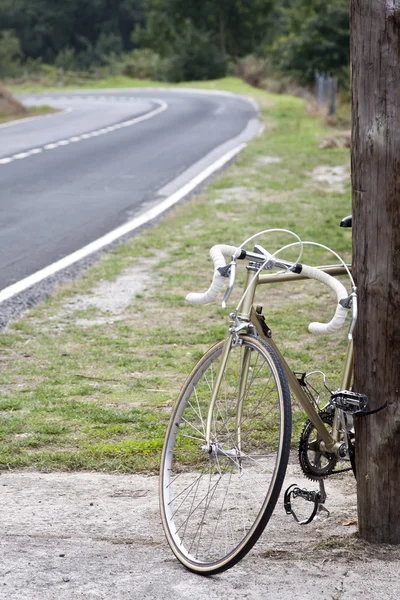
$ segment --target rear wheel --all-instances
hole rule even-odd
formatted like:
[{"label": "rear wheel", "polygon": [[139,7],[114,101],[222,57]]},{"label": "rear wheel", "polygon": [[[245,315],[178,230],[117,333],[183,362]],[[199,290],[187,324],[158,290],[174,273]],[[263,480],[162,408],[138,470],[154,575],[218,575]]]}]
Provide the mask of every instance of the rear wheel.
[{"label": "rear wheel", "polygon": [[224,344],[220,342],[210,349],[197,364],[184,385],[168,427],[161,462],[160,491],[162,520],[167,539],[174,553],[184,566],[197,573],[209,575],[223,571],[233,566],[250,550],[263,531],[277,502],[285,474],[290,449],[291,419],[290,395],[283,369],[275,353],[266,343],[252,336],[243,335],[231,349],[211,417],[211,443],[206,443],[206,426],[211,397]]}]

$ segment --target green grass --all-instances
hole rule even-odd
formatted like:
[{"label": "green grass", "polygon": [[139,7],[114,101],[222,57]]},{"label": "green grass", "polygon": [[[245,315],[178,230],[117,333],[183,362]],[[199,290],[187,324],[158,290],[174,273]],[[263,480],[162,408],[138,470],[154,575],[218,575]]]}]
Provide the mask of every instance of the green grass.
[{"label": "green grass", "polygon": [[180,84],[172,84],[165,82],[159,82],[151,80],[137,79],[131,78],[122,75],[99,80],[87,80],[81,83],[72,85],[66,85],[61,88],[55,85],[48,85],[41,83],[28,82],[23,84],[12,84],[8,85],[8,89],[13,93],[38,93],[51,90],[55,91],[81,89],[108,89],[139,88],[148,87],[153,88],[166,87],[190,87],[217,90],[225,89],[225,90],[236,93],[244,93],[255,90],[237,78],[233,77],[228,77],[218,80],[195,82],[187,82]]},{"label": "green grass", "polygon": [[[340,219],[351,212],[350,187],[347,181],[343,191],[333,191],[325,184],[313,182],[310,173],[320,164],[332,167],[349,163],[348,150],[320,151],[318,142],[328,132],[319,121],[306,113],[300,98],[273,95],[253,89],[234,78],[200,84],[209,89],[220,89],[251,95],[260,105],[264,131],[250,143],[232,166],[210,182],[206,190],[171,210],[160,222],[101,258],[75,282],[58,287],[49,299],[28,311],[0,334],[0,464],[2,468],[77,469],[153,472],[157,469],[165,430],[172,406],[187,374],[206,348],[224,336],[229,314],[240,295],[239,284],[226,311],[218,304],[194,308],[183,301],[187,291],[206,289],[213,273],[207,250],[216,242],[238,244],[258,230],[277,227],[293,229],[304,239],[311,239],[329,245],[349,259],[351,255],[351,233],[338,227]],[[334,338],[314,338],[306,331],[310,320],[329,320],[335,303],[329,292],[313,282],[268,287],[260,291],[259,301],[264,304],[268,324],[295,370],[328,369],[332,387],[337,387],[346,331]],[[112,282],[125,269],[145,266],[148,272],[140,291],[132,295],[131,303],[115,316],[89,304],[88,297],[95,295],[98,282]],[[324,263],[328,260],[325,252],[309,248],[305,260],[311,264]],[[289,238],[272,234],[259,242],[273,250]],[[127,79],[106,82],[112,86],[127,86]],[[85,305],[79,304],[79,297],[88,294]],[[281,162],[269,163],[266,157],[279,158]],[[244,281],[242,271],[237,281]]]}]

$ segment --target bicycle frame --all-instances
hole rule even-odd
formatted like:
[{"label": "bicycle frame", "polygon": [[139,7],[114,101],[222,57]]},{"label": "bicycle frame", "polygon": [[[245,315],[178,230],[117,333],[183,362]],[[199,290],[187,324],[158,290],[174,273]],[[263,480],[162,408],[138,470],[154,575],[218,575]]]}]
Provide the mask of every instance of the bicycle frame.
[{"label": "bicycle frame", "polygon": [[[208,413],[206,432],[207,445],[210,445],[212,416],[215,402],[226,366],[230,350],[237,334],[243,331],[250,333],[256,332],[258,336],[264,339],[275,351],[282,363],[290,387],[304,411],[315,427],[321,438],[327,452],[338,455],[342,444],[339,439],[340,411],[335,411],[331,434],[327,429],[310,400],[302,388],[296,376],[291,369],[272,338],[272,334],[262,314],[262,306],[253,307],[257,287],[261,285],[291,281],[304,280],[308,277],[290,272],[271,274],[258,273],[256,268],[249,265],[247,269],[247,274],[245,287],[247,291],[243,301],[241,313],[235,316],[239,325],[230,329],[222,353],[218,372],[213,390]],[[349,339],[340,386],[342,390],[350,389],[353,372],[353,342]],[[247,379],[248,361],[245,354],[242,365],[241,386],[239,392],[237,416],[237,447],[240,452],[240,429],[241,407]],[[318,268],[333,276],[346,275],[345,266],[339,265]]]}]

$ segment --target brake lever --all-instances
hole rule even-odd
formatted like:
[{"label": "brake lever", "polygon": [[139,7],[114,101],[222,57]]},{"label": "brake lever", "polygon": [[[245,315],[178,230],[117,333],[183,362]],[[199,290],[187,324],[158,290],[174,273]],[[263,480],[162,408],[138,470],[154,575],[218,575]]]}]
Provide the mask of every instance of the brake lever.
[{"label": "brake lever", "polygon": [[229,281],[228,286],[224,294],[222,302],[222,308],[226,308],[226,303],[231,293],[234,286],[235,279],[236,273],[236,259],[232,257],[232,260],[229,266],[230,266],[229,273]]},{"label": "brake lever", "polygon": [[348,297],[341,300],[339,302],[340,305],[347,309],[352,309],[352,315],[348,331],[348,339],[351,340],[353,339],[353,333],[356,323],[358,315],[357,287],[353,286],[352,289],[352,293]]},{"label": "brake lever", "polygon": [[356,323],[358,315],[358,309],[357,292],[357,288],[354,286],[352,290],[352,293],[350,297],[352,298],[351,306],[352,310],[352,316],[348,332],[348,338],[349,340],[353,339],[353,333]]}]

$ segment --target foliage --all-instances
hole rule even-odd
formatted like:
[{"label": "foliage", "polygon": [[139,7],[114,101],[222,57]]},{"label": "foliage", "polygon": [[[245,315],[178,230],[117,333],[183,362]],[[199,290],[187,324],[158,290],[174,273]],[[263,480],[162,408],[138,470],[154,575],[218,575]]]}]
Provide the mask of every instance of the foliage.
[{"label": "foliage", "polygon": [[62,68],[66,70],[74,70],[76,67],[76,63],[77,63],[75,51],[73,48],[66,47],[66,48],[60,51],[56,58],[55,62],[55,66]]},{"label": "foliage", "polygon": [[106,61],[107,57],[121,55],[123,48],[123,41],[120,35],[112,32],[108,33],[102,32],[99,36],[95,47],[95,51],[98,59],[102,62]]},{"label": "foliage", "polygon": [[237,61],[237,75],[254,87],[262,87],[266,79],[272,75],[271,62],[267,59],[252,55],[248,55]]},{"label": "foliage", "polygon": [[315,71],[338,75],[345,79],[344,69],[349,65],[349,5],[348,0],[332,0],[328,2],[324,0],[291,0],[287,2],[281,2],[279,8],[280,33],[272,43],[272,51],[276,64],[282,72],[289,73],[304,83],[312,82]]},{"label": "foliage", "polygon": [[123,69],[123,74],[131,78],[146,79],[156,79],[159,77],[161,61],[159,54],[150,49],[135,49],[126,59],[125,65]]},{"label": "foliage", "polygon": [[143,20],[142,0],[72,0],[62,3],[51,0],[0,0],[0,29],[14,29],[20,41],[24,57],[39,58],[48,63],[53,63],[59,55],[69,49],[74,49],[76,67],[85,68],[101,63],[105,54],[116,53],[132,48],[130,37],[132,29]]},{"label": "foliage", "polygon": [[246,80],[258,86],[266,77],[276,85],[277,78],[266,75],[273,65],[275,74],[307,84],[313,80],[315,71],[337,75],[348,88],[349,47],[349,0],[219,0],[97,0],[71,0],[61,3],[50,0],[0,0],[0,69],[3,76],[16,76],[19,62],[30,72],[41,63],[50,64],[69,72],[87,72],[90,76],[104,68],[113,76],[124,73],[132,77],[159,78],[172,81],[214,78],[226,75],[228,66],[237,63],[238,69],[230,69],[231,73],[243,73]]},{"label": "foliage", "polygon": [[200,2],[196,0],[145,0],[146,27],[136,32],[135,41],[147,46],[151,47],[163,55],[170,53],[173,45],[185,34],[185,29],[189,21],[196,31],[209,34],[211,40],[219,49],[221,54],[233,57],[239,57],[251,52],[264,41],[267,30],[271,24],[270,17],[275,0],[204,0]]},{"label": "foliage", "polygon": [[9,30],[0,31],[0,78],[14,75],[18,69],[21,50],[19,41],[14,32]]},{"label": "foliage", "polygon": [[[195,45],[201,47],[200,34],[208,34],[210,47],[218,48],[224,58],[239,60],[238,72],[245,71],[247,81],[260,85],[270,68],[272,58],[277,72],[284,76],[288,75],[304,84],[313,80],[315,70],[338,75],[347,83],[345,70],[349,63],[349,13],[348,0],[267,0],[205,0],[201,2],[194,0],[145,0],[146,26],[135,30],[133,37],[135,43],[152,48],[162,56],[167,57],[167,79],[180,80],[180,46],[193,36]],[[188,24],[197,34],[187,32]],[[252,58],[243,59],[248,54]],[[173,78],[169,75],[172,68]]]},{"label": "foliage", "polygon": [[210,79],[217,79],[223,77],[226,73],[226,61],[224,56],[221,52],[212,42],[210,34],[196,29],[192,23],[188,21],[180,38],[172,47],[172,55],[165,61],[163,71],[161,74],[163,79],[171,82],[190,81],[200,81]]}]

